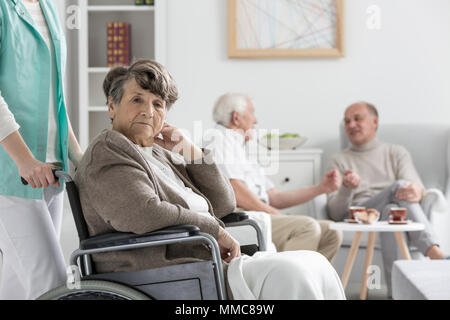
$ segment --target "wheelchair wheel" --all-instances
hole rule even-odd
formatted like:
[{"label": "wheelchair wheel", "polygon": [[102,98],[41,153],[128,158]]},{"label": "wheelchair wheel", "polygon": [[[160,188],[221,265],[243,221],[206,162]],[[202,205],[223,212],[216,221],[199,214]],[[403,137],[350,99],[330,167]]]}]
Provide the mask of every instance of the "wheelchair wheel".
[{"label": "wheelchair wheel", "polygon": [[44,294],[37,299],[39,300],[148,300],[152,298],[132,288],[114,282],[94,280],[80,281],[79,288],[71,289],[67,288],[65,285],[54,289]]}]

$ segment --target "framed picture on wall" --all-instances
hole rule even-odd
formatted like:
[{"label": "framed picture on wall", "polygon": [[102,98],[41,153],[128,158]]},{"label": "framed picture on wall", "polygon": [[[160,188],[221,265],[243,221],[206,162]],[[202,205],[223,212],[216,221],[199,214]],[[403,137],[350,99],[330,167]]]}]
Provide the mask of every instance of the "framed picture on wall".
[{"label": "framed picture on wall", "polygon": [[344,42],[343,31],[344,0],[228,0],[228,57],[233,58],[274,58],[317,57],[328,58],[344,56]]}]

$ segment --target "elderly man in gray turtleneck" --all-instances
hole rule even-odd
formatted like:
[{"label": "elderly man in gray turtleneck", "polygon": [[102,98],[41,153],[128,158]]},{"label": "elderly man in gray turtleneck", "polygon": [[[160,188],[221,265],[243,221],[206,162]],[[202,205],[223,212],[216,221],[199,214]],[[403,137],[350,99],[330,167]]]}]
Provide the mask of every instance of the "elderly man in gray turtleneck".
[{"label": "elderly man in gray turtleneck", "polygon": [[[341,187],[335,192],[328,194],[328,201],[327,205],[330,218],[337,221],[345,219],[349,206],[361,206],[377,209],[381,214],[380,220],[389,220],[389,208],[399,206],[408,208],[407,218],[425,225],[425,231],[407,233],[411,244],[418,248],[422,253],[432,259],[444,259],[445,255],[439,247],[436,238],[428,220],[420,205],[424,192],[424,188],[408,151],[402,146],[385,143],[376,139],[376,133],[378,126],[378,111],[372,104],[364,102],[358,102],[351,105],[346,109],[344,119],[346,133],[351,144],[349,148],[333,156],[330,162],[329,169],[338,169],[342,177]],[[380,233],[380,237],[386,277],[389,289],[392,264],[397,254],[395,240],[393,233]]]}]

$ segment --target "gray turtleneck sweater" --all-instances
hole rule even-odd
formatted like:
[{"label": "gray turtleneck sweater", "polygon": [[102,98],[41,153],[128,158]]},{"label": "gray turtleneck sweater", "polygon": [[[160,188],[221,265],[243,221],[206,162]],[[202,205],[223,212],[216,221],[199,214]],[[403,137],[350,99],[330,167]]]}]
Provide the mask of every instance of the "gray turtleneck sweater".
[{"label": "gray turtleneck sweater", "polygon": [[329,169],[337,169],[342,176],[346,170],[352,170],[358,174],[361,178],[360,184],[357,188],[352,190],[342,185],[338,191],[328,194],[328,202],[327,204],[329,217],[337,221],[344,219],[349,206],[359,204],[369,199],[377,193],[390,186],[398,180],[404,180],[417,183],[422,184],[421,180],[413,164],[412,158],[407,150],[402,146],[384,143],[375,138],[371,141],[363,145],[357,146],[353,145],[345,150],[334,155],[330,161],[329,165]]}]

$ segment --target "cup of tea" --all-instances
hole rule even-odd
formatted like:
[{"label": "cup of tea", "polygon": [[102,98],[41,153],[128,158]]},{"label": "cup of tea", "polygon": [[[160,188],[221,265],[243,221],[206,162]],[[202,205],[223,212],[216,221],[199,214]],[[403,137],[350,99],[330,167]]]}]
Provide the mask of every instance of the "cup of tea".
[{"label": "cup of tea", "polygon": [[390,211],[390,220],[398,222],[401,222],[406,220],[407,213],[407,209],[405,208],[391,208]]},{"label": "cup of tea", "polygon": [[349,206],[349,211],[350,219],[355,220],[355,213],[358,212],[362,212],[366,211],[366,208],[365,207],[351,206],[350,208]]}]

